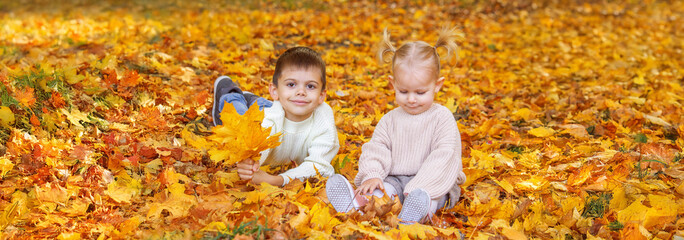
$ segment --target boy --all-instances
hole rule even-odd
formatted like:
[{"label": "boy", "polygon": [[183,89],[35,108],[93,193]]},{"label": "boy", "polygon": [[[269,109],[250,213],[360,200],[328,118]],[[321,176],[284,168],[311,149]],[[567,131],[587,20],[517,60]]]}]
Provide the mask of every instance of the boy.
[{"label": "boy", "polygon": [[[212,112],[215,126],[222,124],[219,116],[225,102],[233,104],[239,114],[244,114],[250,105],[256,103],[264,112],[262,127],[272,127],[271,134],[284,132],[280,139],[282,144],[275,148],[263,151],[260,160],[246,159],[237,164],[239,177],[244,180],[250,180],[257,185],[263,182],[278,186],[283,186],[293,179],[303,179],[317,175],[317,172],[324,176],[330,176],[335,172],[330,162],[339,150],[339,143],[332,108],[325,102],[326,92],[325,65],[321,57],[312,49],[305,47],[295,47],[287,50],[279,57],[276,63],[273,80],[269,85],[269,92],[274,101],[272,102],[247,92],[242,92],[239,88],[229,77],[223,76],[216,80],[214,86],[214,106]],[[259,165],[284,165],[292,161],[296,162],[298,166],[278,175],[272,175],[260,170]]]}]

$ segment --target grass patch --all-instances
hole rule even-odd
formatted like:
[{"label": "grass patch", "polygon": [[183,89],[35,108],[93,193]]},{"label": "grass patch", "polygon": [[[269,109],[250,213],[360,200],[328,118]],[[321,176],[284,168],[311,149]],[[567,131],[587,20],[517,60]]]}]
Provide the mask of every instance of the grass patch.
[{"label": "grass patch", "polygon": [[246,236],[250,236],[256,239],[260,239],[265,238],[264,234],[269,231],[275,231],[267,227],[267,225],[261,225],[257,223],[258,217],[256,219],[248,222],[244,222],[237,226],[232,229],[229,227],[223,230],[220,230],[216,236],[212,237],[204,238],[205,239],[217,240],[222,239],[233,239],[237,236],[243,235]]},{"label": "grass patch", "polygon": [[610,230],[613,231],[618,231],[624,228],[624,225],[618,221],[617,220],[612,222],[611,222],[607,225]]},{"label": "grass patch", "polygon": [[507,147],[507,150],[518,154],[522,154],[523,153],[525,149],[524,146],[520,146],[515,145]]},{"label": "grass patch", "polygon": [[601,218],[607,211],[609,207],[609,203],[612,197],[610,194],[606,193],[595,195],[591,195],[587,197],[586,202],[582,216],[588,218],[590,217],[595,218]]}]

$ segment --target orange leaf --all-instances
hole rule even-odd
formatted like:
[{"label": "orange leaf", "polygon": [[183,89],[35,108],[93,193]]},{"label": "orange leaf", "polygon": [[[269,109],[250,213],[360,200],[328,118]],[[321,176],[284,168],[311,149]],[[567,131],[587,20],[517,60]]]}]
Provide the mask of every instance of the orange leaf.
[{"label": "orange leaf", "polygon": [[635,223],[631,223],[624,227],[620,232],[620,237],[621,239],[630,240],[646,240],[647,238],[641,233],[639,229],[639,225]]},{"label": "orange leaf", "polygon": [[137,71],[128,71],[124,76],[119,82],[120,86],[123,87],[134,87],[138,84],[140,76],[139,76]]},{"label": "orange leaf", "polygon": [[118,80],[116,71],[112,69],[104,69],[100,72],[102,72],[104,82],[107,84],[107,87],[112,88],[114,84],[115,85],[119,83]]},{"label": "orange leaf", "polygon": [[30,87],[25,88],[17,90],[15,93],[17,101],[22,105],[29,108],[32,108],[36,101],[34,93],[34,89]]},{"label": "orange leaf", "polygon": [[53,91],[49,100],[53,107],[57,108],[61,108],[65,106],[66,106],[66,104],[63,97],[62,96],[59,92]]},{"label": "orange leaf", "polygon": [[40,122],[38,118],[35,114],[32,114],[29,120],[32,125],[36,127],[39,127],[40,126]]},{"label": "orange leaf", "polygon": [[594,168],[594,164],[588,163],[584,165],[577,171],[576,171],[568,177],[567,184],[570,186],[578,186],[582,184],[588,180],[591,176]]}]

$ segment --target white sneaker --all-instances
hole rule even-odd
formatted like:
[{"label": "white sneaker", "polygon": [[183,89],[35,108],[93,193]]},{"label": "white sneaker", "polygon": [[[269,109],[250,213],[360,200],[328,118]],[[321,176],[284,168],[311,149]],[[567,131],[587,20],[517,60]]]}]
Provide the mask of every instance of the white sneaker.
[{"label": "white sneaker", "polygon": [[398,216],[400,223],[405,224],[411,224],[420,222],[424,217],[428,215],[429,205],[431,200],[427,192],[422,189],[414,189],[405,199],[401,211]]},{"label": "white sneaker", "polygon": [[351,211],[355,207],[353,202],[354,200],[354,192],[353,188],[349,182],[344,176],[339,174],[335,174],[328,179],[326,185],[326,191],[328,199],[333,206],[337,212],[344,213]]}]

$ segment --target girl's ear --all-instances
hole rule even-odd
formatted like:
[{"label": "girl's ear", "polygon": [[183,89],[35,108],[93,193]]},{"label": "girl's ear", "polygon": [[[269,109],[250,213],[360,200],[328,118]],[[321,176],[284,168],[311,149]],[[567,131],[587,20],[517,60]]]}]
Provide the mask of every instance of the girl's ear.
[{"label": "girl's ear", "polygon": [[435,84],[435,92],[438,92],[441,88],[443,86],[444,80],[445,78],[443,77],[439,77],[441,78],[438,78]]},{"label": "girl's ear", "polygon": [[390,85],[390,88],[394,88],[394,80],[392,75],[389,75],[388,77]]},{"label": "girl's ear", "polygon": [[277,91],[277,86],[276,86],[271,82],[269,85],[269,92],[271,96],[271,98],[275,101],[279,100],[279,97]]}]

